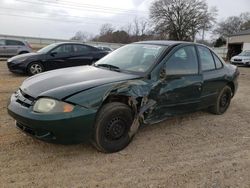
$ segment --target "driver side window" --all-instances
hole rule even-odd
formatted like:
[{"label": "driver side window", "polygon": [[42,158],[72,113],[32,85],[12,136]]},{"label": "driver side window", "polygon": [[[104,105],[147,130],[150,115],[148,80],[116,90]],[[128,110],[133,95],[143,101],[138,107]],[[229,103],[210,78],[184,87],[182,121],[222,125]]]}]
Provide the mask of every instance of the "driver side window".
[{"label": "driver side window", "polygon": [[168,75],[181,75],[198,74],[198,61],[196,51],[194,46],[187,46],[177,50],[168,60],[165,65],[166,73]]}]

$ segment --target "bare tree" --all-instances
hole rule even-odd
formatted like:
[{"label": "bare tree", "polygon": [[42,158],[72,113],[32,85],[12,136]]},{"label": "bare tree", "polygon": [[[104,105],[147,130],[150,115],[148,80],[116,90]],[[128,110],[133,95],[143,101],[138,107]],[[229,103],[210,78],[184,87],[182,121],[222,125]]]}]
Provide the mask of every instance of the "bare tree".
[{"label": "bare tree", "polygon": [[145,19],[141,19],[140,22],[140,35],[145,35],[147,31],[148,27],[148,23]]},{"label": "bare tree", "polygon": [[209,11],[207,12],[206,13],[207,17],[206,15],[205,18],[202,30],[202,41],[206,42],[205,41],[205,31],[207,31],[211,29],[212,29],[213,25],[213,23],[216,23],[216,18],[218,10],[216,7],[211,7]]},{"label": "bare tree", "polygon": [[76,32],[75,36],[71,38],[71,40],[75,40],[85,42],[91,39],[93,36],[87,32],[81,31],[77,31],[79,32]]},{"label": "bare tree", "polygon": [[131,24],[133,32],[133,34],[132,32],[133,36],[137,36],[137,37],[145,34],[148,26],[148,22],[143,18],[139,18],[135,17],[132,24]]},{"label": "bare tree", "polygon": [[101,37],[102,35],[106,35],[112,33],[114,30],[113,26],[111,24],[107,23],[105,24],[103,24],[100,29],[100,33]]},{"label": "bare tree", "polygon": [[243,30],[250,29],[250,13],[243,13],[239,16],[232,16],[227,18],[226,20],[219,22],[217,27],[214,31],[214,33],[220,35],[218,36],[226,37],[228,36],[236,33]]},{"label": "bare tree", "polygon": [[137,37],[138,37],[140,33],[140,29],[139,20],[136,16],[133,21],[132,27],[133,29],[133,35]]},{"label": "bare tree", "polygon": [[194,40],[195,36],[198,32],[202,30],[206,30],[211,27],[215,19],[216,14],[217,10],[212,10],[214,11],[208,10],[208,6],[205,0],[158,0],[153,2],[150,8],[150,17],[154,25],[154,29],[156,33],[162,36],[166,36],[167,35],[169,39],[178,40]]},{"label": "bare tree", "polygon": [[242,25],[242,30],[246,30],[250,29],[250,20],[246,22]]},{"label": "bare tree", "polygon": [[135,17],[132,23],[127,24],[126,26],[122,27],[119,30],[115,30],[113,26],[110,24],[105,24],[101,26],[100,30],[100,34],[93,39],[95,41],[105,42],[109,42],[128,43],[134,42],[142,40],[150,39],[151,35],[152,37],[151,33],[148,32],[148,23],[146,19],[144,18],[139,18]]},{"label": "bare tree", "polygon": [[128,24],[123,27],[121,27],[121,31],[122,30],[128,33],[128,35],[132,35],[132,26],[133,28],[132,23],[130,23]]}]

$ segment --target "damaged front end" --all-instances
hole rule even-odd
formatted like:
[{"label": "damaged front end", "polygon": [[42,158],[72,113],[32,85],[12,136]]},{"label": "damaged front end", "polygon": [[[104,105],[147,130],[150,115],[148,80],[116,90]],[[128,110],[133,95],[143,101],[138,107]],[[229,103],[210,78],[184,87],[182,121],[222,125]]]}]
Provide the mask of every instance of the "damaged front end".
[{"label": "damaged front end", "polygon": [[156,107],[156,102],[154,94],[151,93],[152,89],[156,87],[160,82],[155,82],[149,83],[148,80],[144,81],[143,79],[137,79],[135,80],[131,80],[124,82],[106,84],[101,86],[96,87],[74,95],[69,97],[65,101],[76,103],[86,108],[92,109],[98,111],[105,104],[112,102],[121,102],[126,104],[132,108],[134,115],[134,120],[129,133],[131,138],[137,131],[141,124],[149,124],[145,120],[149,116],[150,116]]},{"label": "damaged front end", "polygon": [[[145,123],[145,119],[144,115],[147,111],[147,113],[153,112],[152,111],[156,103],[154,100],[149,100],[147,96],[144,96],[141,101],[139,105],[138,105],[138,101],[133,97],[129,97],[129,102],[128,100],[129,106],[131,106],[134,112],[135,112],[134,116],[134,120],[130,128],[129,135],[131,137],[136,133],[142,123],[146,124]],[[139,109],[138,107],[139,106]]]},{"label": "damaged front end", "polygon": [[128,99],[127,104],[130,106],[134,113],[134,120],[130,128],[129,135],[131,137],[136,133],[139,128],[141,124],[148,124],[145,120],[147,116],[148,116],[152,113],[156,106],[156,101],[151,98],[149,98],[150,92],[152,89],[158,85],[158,81],[153,84],[151,84],[142,80],[133,80],[119,85],[111,92],[113,96],[114,95],[117,94],[128,97]]}]

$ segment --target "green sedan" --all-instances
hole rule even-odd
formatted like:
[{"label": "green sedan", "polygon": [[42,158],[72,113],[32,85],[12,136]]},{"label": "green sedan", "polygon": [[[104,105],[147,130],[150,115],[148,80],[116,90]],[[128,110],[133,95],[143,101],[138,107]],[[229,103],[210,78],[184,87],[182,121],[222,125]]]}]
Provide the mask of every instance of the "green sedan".
[{"label": "green sedan", "polygon": [[8,112],[16,121],[16,125],[19,129],[36,138],[49,142],[66,144],[90,141],[98,150],[109,153],[120,151],[128,145],[141,125],[151,124],[162,121],[170,117],[203,109],[207,109],[215,114],[222,114],[228,109],[231,99],[237,91],[239,71],[234,65],[227,64],[210,49],[203,45],[193,43],[170,41],[145,41],[126,45],[116,50],[90,66],[82,66],[46,72],[26,79],[17,91],[11,96],[8,106]]}]

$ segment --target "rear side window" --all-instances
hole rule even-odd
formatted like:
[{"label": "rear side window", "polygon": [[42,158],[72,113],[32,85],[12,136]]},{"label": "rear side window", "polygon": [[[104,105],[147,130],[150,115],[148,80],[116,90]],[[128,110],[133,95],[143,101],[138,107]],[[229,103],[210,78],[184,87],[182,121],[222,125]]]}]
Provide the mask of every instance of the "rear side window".
[{"label": "rear side window", "polygon": [[198,45],[198,50],[200,57],[202,69],[204,71],[214,70],[215,69],[215,65],[213,57],[209,49],[205,47],[199,46]]},{"label": "rear side window", "polygon": [[3,45],[5,45],[5,41],[4,40],[0,40],[0,46]]},{"label": "rear side window", "polygon": [[62,45],[58,47],[52,51],[52,53],[55,52],[59,54],[66,53],[71,53],[72,51],[72,45]]},{"label": "rear side window", "polygon": [[194,74],[198,74],[198,62],[195,47],[193,46],[187,46],[177,50],[169,59],[166,63],[166,67],[165,65],[167,75],[183,75]]},{"label": "rear side window", "polygon": [[214,60],[216,65],[216,68],[219,69],[223,67],[221,60],[217,57],[218,56],[213,53]]},{"label": "rear side window", "polygon": [[6,45],[15,46],[24,46],[24,43],[20,41],[12,40],[6,40]]},{"label": "rear side window", "polygon": [[107,51],[111,50],[111,49],[107,47],[103,47],[103,50],[107,50]]},{"label": "rear side window", "polygon": [[85,53],[91,51],[92,49],[86,46],[82,45],[73,45],[73,52],[76,53]]}]

